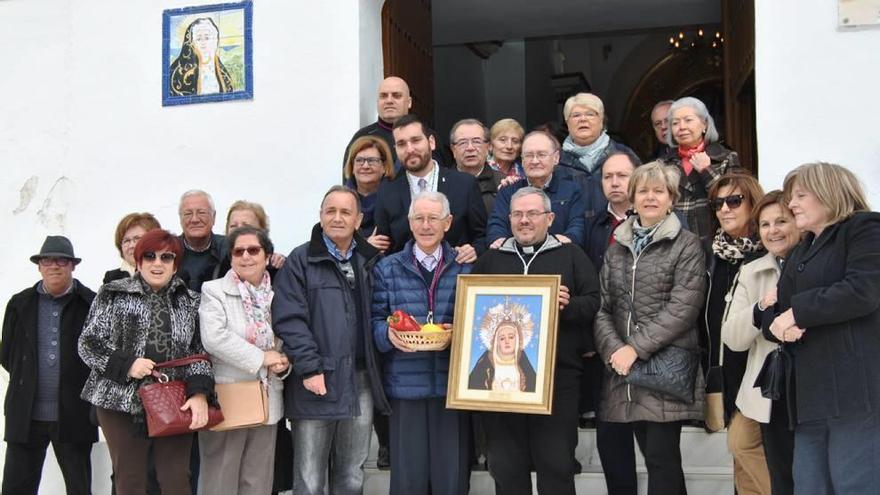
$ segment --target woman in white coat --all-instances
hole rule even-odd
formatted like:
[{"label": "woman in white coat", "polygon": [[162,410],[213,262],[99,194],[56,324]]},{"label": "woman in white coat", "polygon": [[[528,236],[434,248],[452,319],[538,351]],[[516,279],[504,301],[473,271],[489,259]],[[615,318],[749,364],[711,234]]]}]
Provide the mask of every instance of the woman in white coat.
[{"label": "woman in white coat", "polygon": [[276,339],[271,324],[271,305],[273,292],[267,266],[273,251],[273,245],[264,231],[254,227],[245,226],[232,231],[227,237],[232,266],[223,278],[204,283],[199,311],[201,338],[214,366],[216,384],[261,380],[268,393],[268,419],[264,425],[218,432],[206,431],[199,434],[201,461],[200,494],[228,493],[268,495],[272,491],[276,434],[276,424],[283,416],[283,379],[290,369],[287,357],[276,350]]},{"label": "woman in white coat", "polygon": [[757,224],[761,240],[768,253],[742,267],[730,307],[728,316],[721,329],[722,340],[733,351],[749,351],[744,376],[736,398],[736,405],[744,416],[760,423],[765,456],[768,467],[773,495],[793,494],[792,470],[794,437],[790,430],[786,397],[775,402],[763,397],[760,388],[753,386],[766,358],[778,345],[763,338],[761,330],[761,316],[765,308],[772,308],[776,301],[776,287],[782,265],[787,255],[799,242],[800,236],[791,213],[784,203],[782,192],[778,190],[767,193],[754,207],[752,216]]}]

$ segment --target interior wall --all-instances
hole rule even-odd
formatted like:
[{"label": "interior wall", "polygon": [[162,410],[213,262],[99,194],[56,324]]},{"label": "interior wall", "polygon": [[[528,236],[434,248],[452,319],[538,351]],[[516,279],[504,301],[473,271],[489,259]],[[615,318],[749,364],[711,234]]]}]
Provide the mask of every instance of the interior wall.
[{"label": "interior wall", "polygon": [[[755,82],[758,149],[761,158],[760,179],[766,190],[780,187],[786,173],[801,163],[819,160],[835,162],[848,167],[858,175],[865,185],[873,209],[880,208],[880,143],[877,138],[876,118],[880,113],[880,100],[877,96],[877,87],[880,80],[880,27],[842,31],[837,28],[837,2],[778,0],[771,2],[755,2],[756,41]],[[780,19],[796,19],[796,22],[780,22]]]},{"label": "interior wall", "polygon": [[525,42],[521,40],[505,41],[499,50],[485,61],[485,80],[486,124],[490,126],[495,122],[503,118],[512,118],[523,124],[526,118],[526,109],[525,105],[526,95],[525,73],[526,69],[525,54]]},{"label": "interior wall", "polygon": [[486,122],[486,85],[484,61],[463,45],[434,47],[435,127],[443,142],[447,142],[449,129],[457,121],[464,118],[474,118]]}]

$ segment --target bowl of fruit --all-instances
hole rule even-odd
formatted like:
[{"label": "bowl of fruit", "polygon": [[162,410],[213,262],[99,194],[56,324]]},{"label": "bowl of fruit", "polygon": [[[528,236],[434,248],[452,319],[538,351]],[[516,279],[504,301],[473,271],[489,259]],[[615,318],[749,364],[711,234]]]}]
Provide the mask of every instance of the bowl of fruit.
[{"label": "bowl of fruit", "polygon": [[431,315],[428,316],[428,322],[423,325],[418,323],[412,316],[401,310],[397,310],[387,318],[389,327],[396,337],[413,349],[419,351],[437,351],[446,349],[450,345],[452,334],[452,329],[446,329],[432,321]]}]

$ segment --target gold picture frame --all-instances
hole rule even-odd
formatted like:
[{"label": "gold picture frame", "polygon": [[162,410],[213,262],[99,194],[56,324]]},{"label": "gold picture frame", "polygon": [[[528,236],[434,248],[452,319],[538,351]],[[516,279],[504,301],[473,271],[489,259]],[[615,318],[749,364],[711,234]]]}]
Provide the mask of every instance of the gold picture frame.
[{"label": "gold picture frame", "polygon": [[551,415],[558,323],[558,296],[561,279],[560,275],[459,275],[457,281],[454,327],[450,363],[446,407],[454,409]]}]

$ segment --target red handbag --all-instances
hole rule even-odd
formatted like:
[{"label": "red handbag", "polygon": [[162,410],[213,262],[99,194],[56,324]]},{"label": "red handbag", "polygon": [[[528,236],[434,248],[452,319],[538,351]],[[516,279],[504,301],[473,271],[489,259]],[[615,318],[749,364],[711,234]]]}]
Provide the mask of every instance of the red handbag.
[{"label": "red handbag", "polygon": [[207,354],[198,354],[183,358],[157,363],[151,374],[157,379],[156,383],[141,386],[137,391],[143,405],[149,437],[159,437],[183,434],[210,428],[223,421],[223,416],[220,408],[209,405],[207,424],[198,430],[193,430],[189,428],[192,418],[191,410],[184,411],[180,409],[186,401],[186,386],[184,381],[180,380],[169,381],[168,375],[161,373],[157,369],[183,366],[202,361],[209,361]]}]

